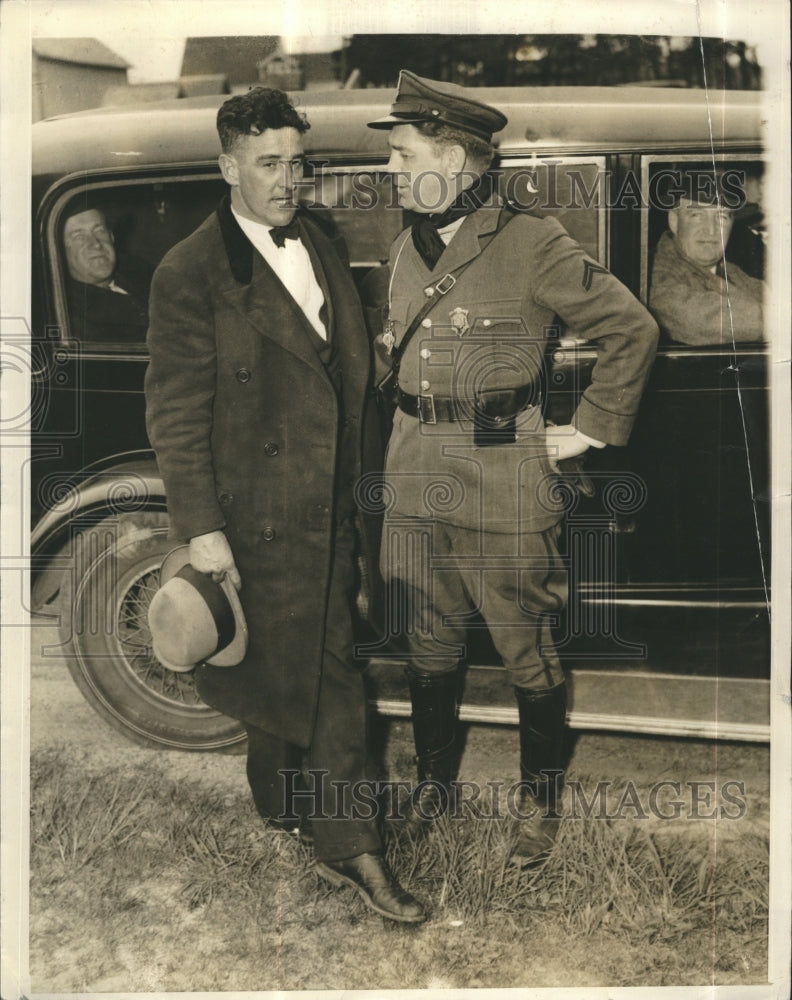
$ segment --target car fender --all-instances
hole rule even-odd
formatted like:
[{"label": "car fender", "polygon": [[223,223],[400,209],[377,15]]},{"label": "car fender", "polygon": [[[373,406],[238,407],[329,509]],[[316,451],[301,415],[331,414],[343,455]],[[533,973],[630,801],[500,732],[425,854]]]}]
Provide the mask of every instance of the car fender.
[{"label": "car fender", "polygon": [[99,468],[93,467],[70,477],[70,481],[54,491],[54,501],[39,518],[32,531],[30,545],[31,605],[33,609],[51,601],[57,595],[62,574],[69,566],[68,556],[58,556],[74,534],[109,517],[148,511],[167,511],[164,484],[153,456],[142,457],[136,452],[135,457],[125,461],[113,460]]}]

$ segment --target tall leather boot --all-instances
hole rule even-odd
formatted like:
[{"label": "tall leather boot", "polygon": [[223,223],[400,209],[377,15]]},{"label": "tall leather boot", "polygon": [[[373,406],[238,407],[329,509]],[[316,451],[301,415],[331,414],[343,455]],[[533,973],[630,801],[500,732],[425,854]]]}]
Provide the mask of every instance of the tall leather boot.
[{"label": "tall leather boot", "polygon": [[411,798],[411,814],[408,818],[414,823],[426,823],[442,815],[448,808],[451,801],[451,783],[455,777],[457,751],[456,740],[458,671],[440,674],[419,674],[408,667],[406,671],[412,703],[412,720],[416,757],[418,784]]},{"label": "tall leather boot", "polygon": [[566,688],[563,682],[554,688],[537,691],[515,687],[519,716],[521,775],[522,782],[519,798],[519,827],[518,840],[509,860],[510,864],[525,867],[538,866],[545,861],[555,841],[560,820],[556,809],[563,786],[565,761],[564,738],[566,707]]}]

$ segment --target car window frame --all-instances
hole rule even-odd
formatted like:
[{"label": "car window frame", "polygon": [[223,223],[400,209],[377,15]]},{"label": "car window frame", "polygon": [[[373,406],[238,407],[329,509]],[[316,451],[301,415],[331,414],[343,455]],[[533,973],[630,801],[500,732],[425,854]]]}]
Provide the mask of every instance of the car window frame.
[{"label": "car window frame", "polygon": [[[559,167],[566,167],[570,165],[594,165],[597,169],[597,193],[595,198],[597,218],[597,238],[600,255],[596,258],[597,262],[610,269],[611,256],[610,235],[610,218],[609,205],[611,190],[611,181],[607,154],[527,154],[523,153],[511,154],[504,150],[498,157],[494,169],[506,171],[516,167],[534,167],[552,165]],[[547,212],[548,217],[556,217],[553,213]],[[542,208],[541,202],[537,207],[541,212]]]},{"label": "car window frame", "polygon": [[92,192],[165,183],[216,181],[221,177],[218,165],[214,163],[189,165],[190,170],[176,164],[176,169],[159,167],[138,172],[126,170],[117,176],[108,176],[106,172],[93,176],[82,174],[62,178],[56,187],[47,192],[41,207],[42,273],[50,308],[48,312],[48,330],[56,325],[60,333],[54,345],[69,358],[78,356],[82,359],[100,358],[118,360],[140,360],[148,357],[145,340],[138,344],[114,344],[110,342],[86,342],[73,334],[66,290],[66,270],[65,255],[59,239],[62,229],[62,218],[65,208],[78,192]]},{"label": "car window frame", "polygon": [[[767,163],[765,151],[756,152],[756,146],[752,145],[750,149],[737,147],[726,150],[677,153],[656,153],[642,154],[640,158],[640,185],[643,202],[640,220],[639,253],[640,264],[639,299],[648,309],[649,277],[649,242],[650,220],[649,185],[652,166],[658,163],[674,164],[693,163],[709,160],[715,165],[734,161]],[[698,345],[720,347],[724,345]]]}]

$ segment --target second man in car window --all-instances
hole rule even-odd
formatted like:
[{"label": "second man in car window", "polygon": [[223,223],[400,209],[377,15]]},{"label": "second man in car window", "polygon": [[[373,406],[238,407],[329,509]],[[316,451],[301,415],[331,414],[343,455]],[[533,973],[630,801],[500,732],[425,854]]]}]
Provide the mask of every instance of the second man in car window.
[{"label": "second man in car window", "polygon": [[717,344],[764,340],[763,282],[745,273],[735,262],[727,260],[725,253],[734,223],[734,210],[714,191],[709,195],[680,196],[668,214],[668,231],[661,236],[654,258],[650,283],[649,306],[662,328],[672,340],[690,344]]},{"label": "second man in car window", "polygon": [[66,216],[62,237],[69,276],[67,288],[72,337],[87,343],[118,344],[144,344],[148,323],[147,309],[151,270],[141,261],[126,257],[120,264],[117,258],[114,238],[103,211],[90,205],[82,198],[72,205]]}]

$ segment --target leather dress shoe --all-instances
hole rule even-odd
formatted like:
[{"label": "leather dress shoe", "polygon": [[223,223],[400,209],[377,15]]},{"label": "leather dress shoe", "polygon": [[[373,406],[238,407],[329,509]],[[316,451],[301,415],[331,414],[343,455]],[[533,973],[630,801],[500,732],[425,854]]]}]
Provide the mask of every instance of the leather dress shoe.
[{"label": "leather dress shoe", "polygon": [[350,886],[356,890],[368,907],[385,917],[398,922],[417,923],[426,919],[426,914],[421,904],[412,896],[401,888],[390,871],[381,853],[365,853],[339,861],[316,863],[316,872],[334,886]]}]

